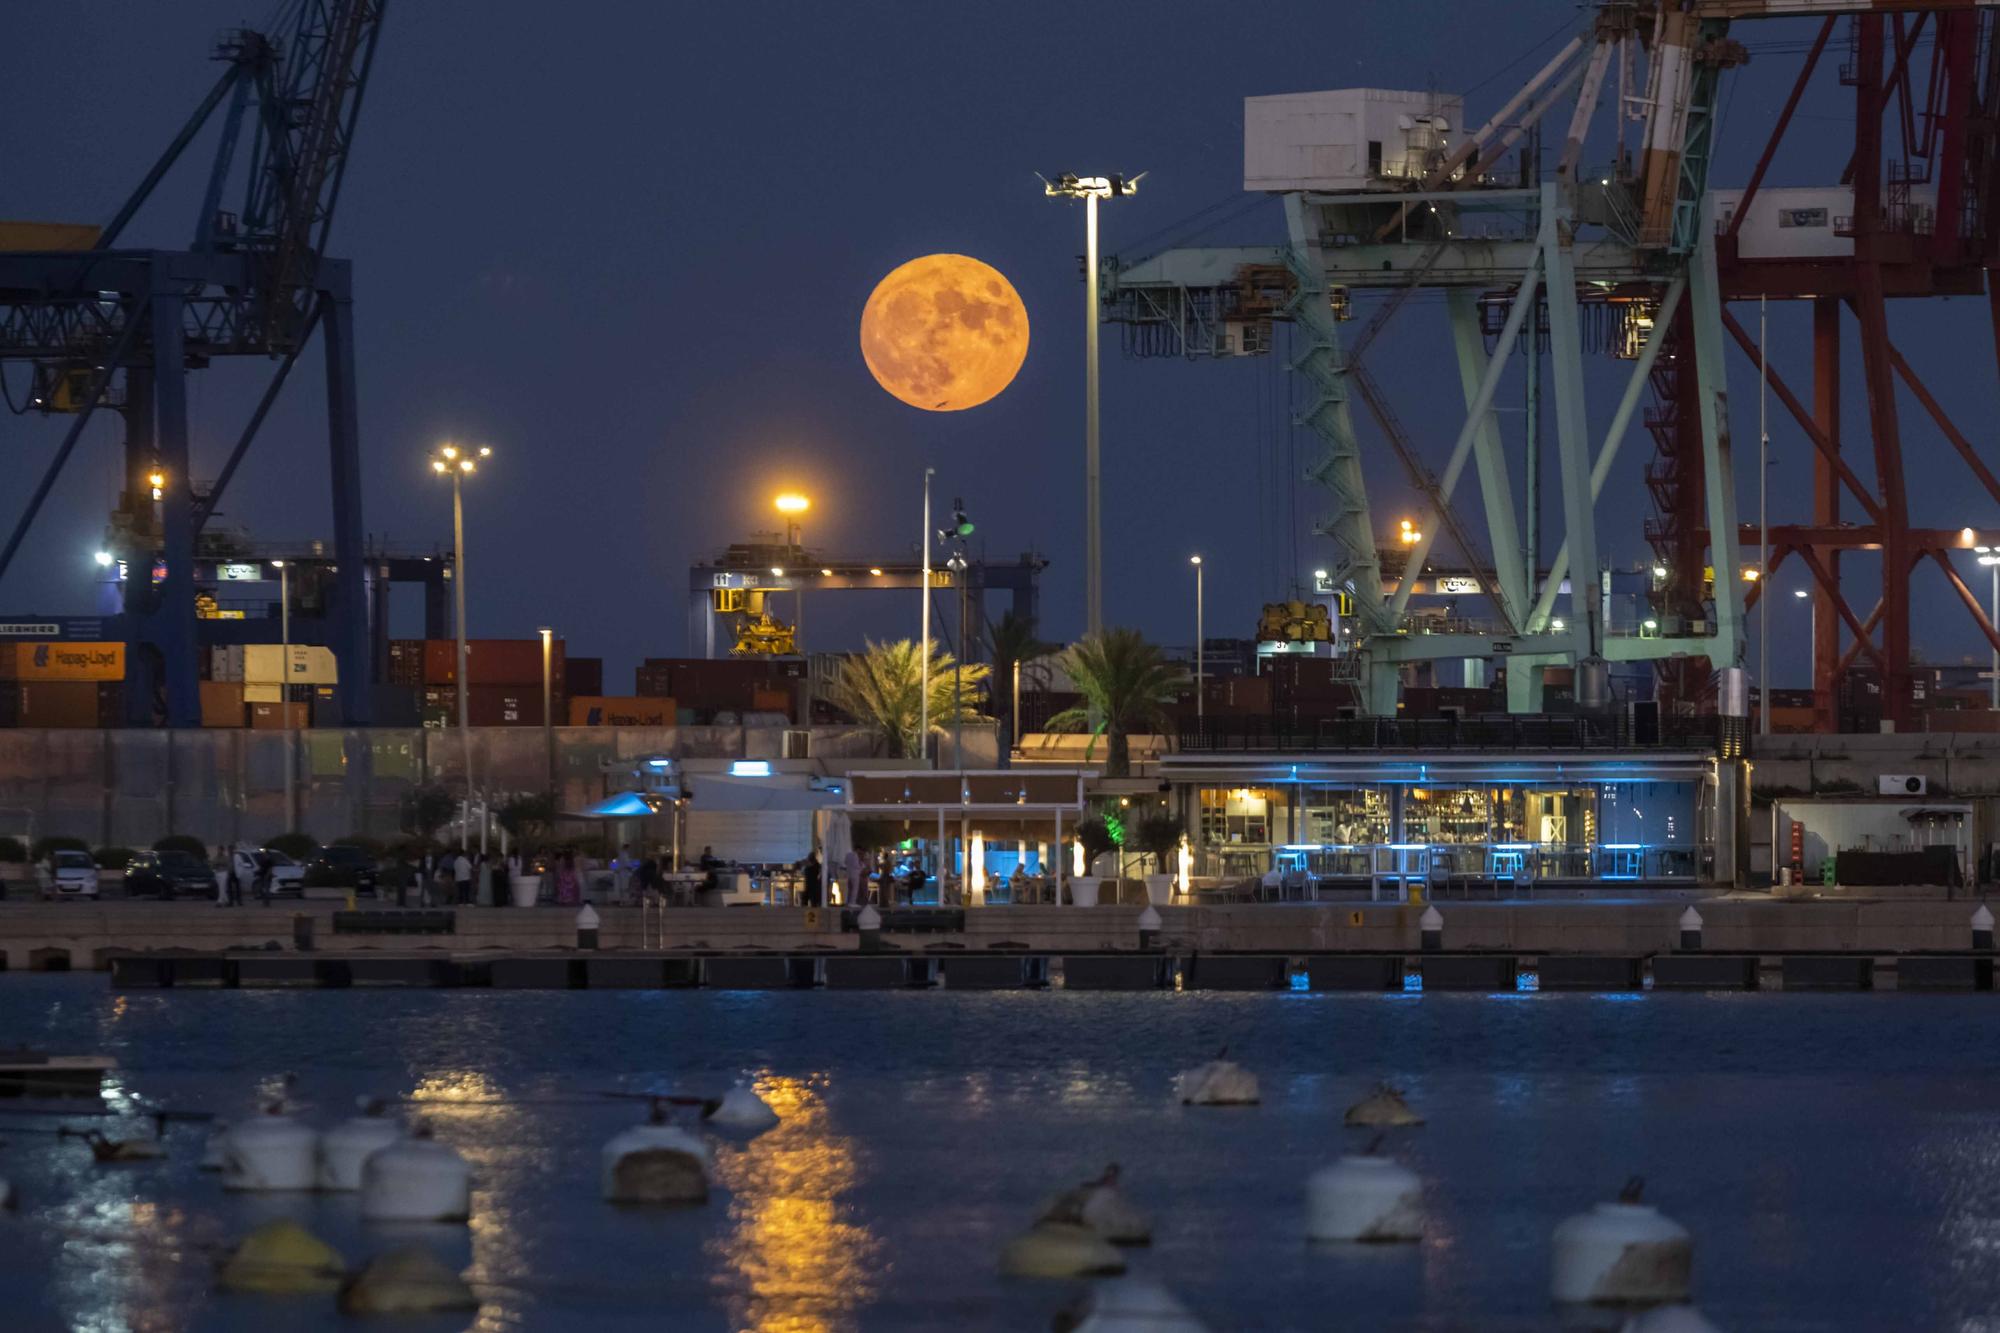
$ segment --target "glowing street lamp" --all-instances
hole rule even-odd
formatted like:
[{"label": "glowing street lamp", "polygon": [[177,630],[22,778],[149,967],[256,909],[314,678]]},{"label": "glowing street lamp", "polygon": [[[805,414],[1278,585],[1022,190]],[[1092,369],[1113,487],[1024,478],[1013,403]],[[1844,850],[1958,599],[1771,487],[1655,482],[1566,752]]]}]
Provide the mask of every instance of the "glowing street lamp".
[{"label": "glowing street lamp", "polygon": [[786,517],[787,546],[798,549],[802,540],[799,517],[811,508],[811,499],[802,493],[785,492],[776,496],[773,502],[775,509]]},{"label": "glowing street lamp", "polygon": [[1194,554],[1189,557],[1195,573],[1196,664],[1195,676],[1198,730],[1203,729],[1205,717],[1204,679],[1205,673],[1205,646],[1203,620],[1204,616],[1204,569],[1202,555]]},{"label": "glowing street lamp", "polygon": [[1086,208],[1086,495],[1086,634],[1095,636],[1102,629],[1102,577],[1100,499],[1099,348],[1100,301],[1099,284],[1098,200],[1135,195],[1139,176],[1079,176],[1067,172],[1052,181],[1043,178],[1047,197],[1084,201]]},{"label": "glowing street lamp", "polygon": [[163,491],[166,484],[166,476],[163,470],[156,467],[148,474],[148,482],[152,501],[160,501],[163,496]]},{"label": "glowing street lamp", "polygon": [[[1981,545],[1974,547],[1978,564],[1990,569],[1992,577],[1991,611],[1990,622],[2000,626],[2000,549]],[[2000,647],[1993,650],[1990,666],[1991,676],[1990,708],[2000,711]]]},{"label": "glowing street lamp", "polygon": [[1422,540],[1422,534],[1412,519],[1407,519],[1400,520],[1398,538],[1401,545],[1408,546],[1414,546]]},{"label": "glowing street lamp", "polygon": [[103,568],[110,568],[114,562],[114,557],[109,550],[100,550],[95,553],[94,559],[97,565]]},{"label": "glowing street lamp", "polygon": [[296,828],[298,823],[295,808],[296,735],[290,725],[290,707],[292,665],[289,648],[289,568],[287,562],[280,559],[269,562],[279,572],[281,624],[281,658],[280,717],[286,740],[284,783],[285,822],[288,831]]},{"label": "glowing street lamp", "polygon": [[473,748],[469,728],[468,684],[467,679],[468,660],[464,564],[465,546],[461,481],[477,472],[479,463],[491,457],[492,448],[483,446],[476,449],[445,443],[432,455],[431,462],[435,474],[450,477],[452,483],[454,532],[453,575],[457,640],[457,701],[458,723],[462,738],[466,783],[464,815],[460,825],[460,847],[468,847],[473,785]]}]

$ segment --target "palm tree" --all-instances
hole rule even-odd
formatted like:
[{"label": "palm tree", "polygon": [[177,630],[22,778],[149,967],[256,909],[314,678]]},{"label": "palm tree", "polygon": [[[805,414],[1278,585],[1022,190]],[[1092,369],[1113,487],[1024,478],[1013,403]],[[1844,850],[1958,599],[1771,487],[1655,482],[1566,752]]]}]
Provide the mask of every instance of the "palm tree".
[{"label": "palm tree", "polygon": [[1018,616],[1011,608],[989,627],[987,639],[992,668],[989,683],[992,700],[992,711],[999,720],[998,750],[1003,762],[1011,755],[1017,733],[1018,720],[1014,715],[1013,683],[1015,671],[1057,651],[1056,645],[1041,641],[1036,635],[1036,621],[1031,617]]},{"label": "palm tree", "polygon": [[1086,707],[1067,710],[1046,723],[1054,731],[1082,731],[1098,718],[1093,731],[1107,737],[1106,777],[1128,777],[1130,769],[1129,734],[1165,725],[1169,720],[1166,705],[1174,700],[1186,674],[1134,629],[1112,628],[1079,641],[1063,654],[1062,665],[1086,699]]},{"label": "palm tree", "polygon": [[[878,644],[869,640],[864,652],[846,658],[829,695],[832,702],[876,735],[878,747],[886,747],[894,758],[916,758],[922,754],[921,734],[923,663],[922,649],[908,639]],[[984,721],[975,704],[976,688],[989,674],[985,665],[958,666],[950,654],[933,645],[929,670],[929,721],[933,732],[941,731],[959,721]]]}]

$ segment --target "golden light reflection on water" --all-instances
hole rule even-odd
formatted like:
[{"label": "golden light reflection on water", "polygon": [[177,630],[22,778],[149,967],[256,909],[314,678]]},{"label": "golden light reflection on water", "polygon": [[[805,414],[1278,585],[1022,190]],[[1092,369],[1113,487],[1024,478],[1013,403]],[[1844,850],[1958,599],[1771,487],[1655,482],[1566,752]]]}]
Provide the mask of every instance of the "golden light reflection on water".
[{"label": "golden light reflection on water", "polygon": [[184,1209],[117,1196],[132,1187],[132,1177],[94,1170],[79,1179],[80,1191],[48,1214],[48,1224],[65,1237],[58,1251],[52,1283],[59,1306],[65,1309],[68,1328],[89,1333],[167,1333],[184,1325],[175,1290],[186,1286],[198,1269],[188,1264],[188,1248],[217,1238],[196,1236],[199,1229]]},{"label": "golden light reflection on water", "polygon": [[712,1279],[723,1289],[734,1327],[756,1333],[828,1333],[856,1327],[856,1310],[874,1296],[882,1242],[866,1227],[855,1222],[841,1197],[857,1185],[860,1175],[854,1140],[832,1131],[824,1100],[827,1074],[801,1079],[766,1074],[755,1079],[755,1089],[781,1116],[781,1125],[740,1146],[719,1145],[716,1155],[716,1183],[728,1192],[728,1232],[709,1243],[709,1251],[723,1266]]},{"label": "golden light reflection on water", "polygon": [[511,1191],[501,1186],[501,1176],[521,1170],[533,1153],[524,1145],[530,1130],[527,1115],[494,1079],[480,1070],[444,1070],[421,1077],[408,1095],[413,1116],[430,1124],[437,1137],[459,1151],[473,1169],[472,1214],[468,1225],[473,1263],[467,1275],[483,1299],[478,1317],[468,1328],[479,1333],[498,1333],[523,1327],[529,1322],[513,1277],[529,1269],[521,1240],[525,1228],[507,1204]]}]

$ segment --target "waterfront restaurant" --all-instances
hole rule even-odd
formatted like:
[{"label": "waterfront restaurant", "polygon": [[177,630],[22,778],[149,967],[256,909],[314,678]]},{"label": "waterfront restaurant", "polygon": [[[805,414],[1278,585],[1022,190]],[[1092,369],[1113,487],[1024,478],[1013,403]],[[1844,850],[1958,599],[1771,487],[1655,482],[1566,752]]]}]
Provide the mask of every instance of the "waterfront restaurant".
[{"label": "waterfront restaurant", "polygon": [[1604,886],[1687,885],[1716,879],[1718,764],[1712,749],[1414,750],[1200,751],[1163,755],[1157,768],[1190,834],[1196,884],[1225,889],[1251,881],[1270,896],[1310,900],[1322,891],[1402,897],[1417,884],[1429,895]]}]

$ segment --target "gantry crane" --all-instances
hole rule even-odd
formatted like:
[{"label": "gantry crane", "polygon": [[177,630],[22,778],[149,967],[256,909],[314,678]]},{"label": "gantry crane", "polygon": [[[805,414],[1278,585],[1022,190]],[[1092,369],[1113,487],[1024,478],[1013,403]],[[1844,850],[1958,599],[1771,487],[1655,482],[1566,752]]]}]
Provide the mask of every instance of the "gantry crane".
[{"label": "gantry crane", "polygon": [[[199,726],[195,568],[197,540],[314,331],[323,331],[336,572],[326,620],[340,669],[343,716],[350,725],[368,721],[370,665],[349,262],[326,256],[327,241],[387,0],[297,0],[282,38],[247,29],[230,32],[214,48],[224,72],[123,206],[100,231],[50,228],[39,248],[0,252],[0,365],[21,360],[33,366],[32,406],[75,416],[0,554],[2,578],[96,409],[108,407],[124,416],[126,486],[112,527],[132,568],[117,629],[128,645],[128,722],[152,722],[159,690],[169,726]],[[212,486],[197,496],[190,479],[186,373],[220,356],[260,356],[276,361],[272,378]],[[220,110],[220,128],[191,245],[182,251],[120,246],[128,225]],[[239,157],[244,170],[240,211],[223,207]]]},{"label": "gantry crane", "polygon": [[[1756,296],[1815,298],[1833,330],[1817,344],[1814,411],[1772,381],[1819,451],[1815,526],[1772,530],[1773,565],[1794,551],[1813,571],[1822,605],[1820,691],[1829,692],[1842,624],[1880,669],[1899,718],[1907,712],[1909,571],[1925,555],[1941,564],[1986,636],[2000,639],[1943,555],[1978,533],[1919,533],[1908,528],[1890,378],[1902,374],[1996,500],[2000,486],[1887,340],[1883,297],[1988,290],[2000,336],[2000,294],[1990,279],[2000,235],[1989,216],[2000,169],[1993,0],[1906,6],[1857,0],[1599,0],[1576,36],[1475,130],[1457,98],[1348,89],[1359,99],[1402,99],[1389,131],[1337,146],[1306,141],[1298,125],[1363,124],[1366,106],[1273,106],[1263,126],[1299,154],[1246,165],[1246,186],[1282,196],[1288,233],[1282,245],[1177,250],[1105,265],[1102,318],[1126,325],[1128,352],[1191,358],[1269,353],[1273,321],[1290,321],[1309,400],[1300,417],[1324,446],[1308,474],[1332,500],[1318,530],[1334,543],[1331,584],[1353,595],[1356,683],[1367,712],[1393,713],[1401,663],[1454,657],[1506,662],[1509,708],[1539,709],[1542,666],[1576,665],[1580,701],[1601,697],[1607,662],[1704,658],[1715,669],[1743,666],[1745,582],[1729,425],[1724,350],[1732,338],[1760,356],[1724,302]],[[1841,78],[1857,88],[1851,205],[1820,222],[1850,253],[1748,260],[1735,242],[1776,144],[1776,135],[1745,189],[1723,201],[1708,182],[1721,85],[1747,54],[1730,34],[1739,20],[1819,16],[1818,53],[1843,17],[1853,31]],[[1382,321],[1417,288],[1442,289],[1466,412],[1441,475],[1430,475],[1357,356]],[[1606,623],[1594,505],[1649,386],[1660,403],[1646,418],[1664,454],[1648,474],[1666,515],[1648,531],[1663,554],[1654,617],[1624,632]],[[1509,457],[1492,403],[1511,353],[1546,323],[1565,539],[1545,570],[1523,552]],[[1476,470],[1491,552],[1491,632],[1418,634],[1405,611],[1439,530],[1466,544],[1449,504],[1468,463]],[[1398,578],[1384,573],[1351,408],[1357,398],[1374,414],[1432,508]],[[1837,317],[1844,301],[1860,324],[1880,498],[1868,493],[1838,456]],[[1860,547],[1884,551],[1882,604],[1865,624],[1841,602],[1834,552]],[[1595,343],[1633,362],[1608,422],[1589,413],[1582,360]],[[1527,131],[1570,108],[1553,179],[1539,179],[1504,160]],[[1927,98],[1910,110],[1919,36],[1928,18],[1936,35]],[[1342,336],[1354,292],[1385,299],[1361,340]],[[1904,119],[1904,165],[1883,175],[1884,123],[1897,106]],[[1871,522],[1856,528],[1835,523],[1839,487],[1854,491]],[[1936,184],[1935,203],[1912,204],[1912,182]],[[1591,132],[1607,111],[1614,122],[1611,149]],[[1262,115],[1255,98],[1246,113],[1246,152]],[[1812,61],[1777,126],[1782,135]]]}]

